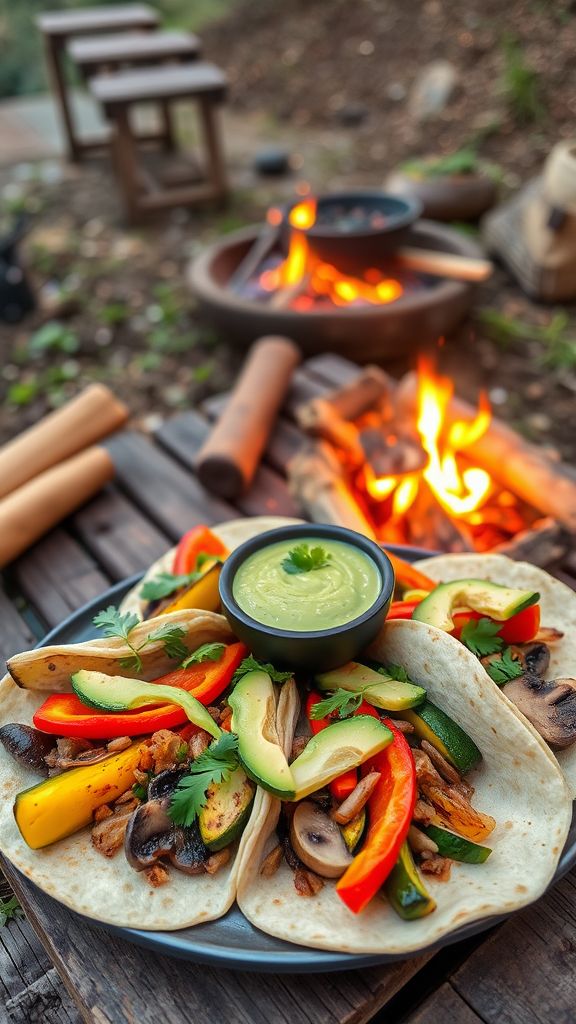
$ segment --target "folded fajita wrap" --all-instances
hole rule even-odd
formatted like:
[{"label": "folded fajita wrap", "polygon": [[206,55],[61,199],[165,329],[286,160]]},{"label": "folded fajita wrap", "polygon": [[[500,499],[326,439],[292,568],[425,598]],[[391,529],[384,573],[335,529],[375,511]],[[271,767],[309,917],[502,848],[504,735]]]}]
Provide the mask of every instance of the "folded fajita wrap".
[{"label": "folded fajita wrap", "polygon": [[[438,907],[429,916],[411,921],[401,920],[384,898],[377,895],[359,915],[352,913],[338,897],[333,880],[325,879],[323,889],[308,899],[296,893],[292,871],[284,861],[274,875],[264,878],[260,872],[263,859],[278,842],[275,831],[281,809],[278,801],[274,800],[267,822],[253,837],[249,856],[240,869],[238,901],[244,915],[257,927],[274,936],[298,944],[353,953],[372,952],[401,955],[433,943],[465,924],[515,910],[539,897],[552,879],[571,821],[571,801],[563,776],[532,731],[527,730],[471,653],[451,637],[424,624],[408,621],[388,622],[367,654],[376,661],[403,666],[412,681],[426,688],[428,697],[467,731],[484,756],[480,766],[468,776],[475,789],[474,806],[496,819],[497,825],[490,837],[491,855],[483,865],[455,863],[448,882],[426,881]],[[294,685],[288,682],[281,724],[286,754],[291,746],[300,698]]]},{"label": "folded fajita wrap", "polygon": [[[543,626],[555,627],[563,632],[563,637],[558,641],[550,644],[550,664],[545,676],[549,680],[576,676],[576,593],[561,581],[554,578],[544,570],[526,562],[519,562],[498,554],[447,554],[419,561],[416,565],[419,569],[435,581],[442,582],[467,578],[484,579],[510,587],[535,590],[540,593],[541,621]],[[576,797],[576,743],[563,750],[552,751],[548,745],[516,706],[506,696],[506,685],[500,692],[513,711],[537,738],[548,756],[558,761],[565,776],[573,798]],[[488,676],[487,680],[497,690],[496,686]]]}]

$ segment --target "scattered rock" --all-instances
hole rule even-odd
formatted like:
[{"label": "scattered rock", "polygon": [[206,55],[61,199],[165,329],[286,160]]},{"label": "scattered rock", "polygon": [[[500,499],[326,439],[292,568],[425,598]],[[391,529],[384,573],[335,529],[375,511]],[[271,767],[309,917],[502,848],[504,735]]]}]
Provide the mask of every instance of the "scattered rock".
[{"label": "scattered rock", "polygon": [[418,76],[411,91],[409,102],[409,113],[417,121],[421,122],[436,117],[442,113],[454,95],[458,82],[458,73],[455,67],[447,61],[439,60],[431,63],[422,70]]},{"label": "scattered rock", "polygon": [[526,421],[530,428],[538,432],[546,432],[552,428],[552,422],[551,417],[544,413],[537,412],[526,417]]},{"label": "scattered rock", "polygon": [[337,111],[337,118],[340,123],[347,127],[354,127],[359,125],[364,122],[368,114],[368,107],[361,103],[350,102],[343,105]]},{"label": "scattered rock", "polygon": [[276,146],[268,146],[256,152],[253,163],[255,172],[264,176],[280,176],[289,172],[290,168],[290,155],[288,150],[282,147]]},{"label": "scattered rock", "polygon": [[495,387],[490,390],[489,395],[490,400],[493,405],[500,406],[504,405],[507,401],[509,396],[508,389],[501,387]]}]

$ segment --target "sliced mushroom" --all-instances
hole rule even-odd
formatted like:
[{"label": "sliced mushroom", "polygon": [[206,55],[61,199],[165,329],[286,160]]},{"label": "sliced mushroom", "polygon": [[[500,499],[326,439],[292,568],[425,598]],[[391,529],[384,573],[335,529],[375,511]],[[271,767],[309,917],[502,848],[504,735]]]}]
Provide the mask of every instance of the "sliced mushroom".
[{"label": "sliced mushroom", "polygon": [[576,742],[576,679],[562,678],[547,682],[533,673],[528,672],[507,683],[504,688],[505,695],[516,705],[519,710],[532,724],[547,743],[554,749],[563,749]]},{"label": "sliced mushroom", "polygon": [[148,791],[148,799],[154,801],[163,801],[172,795],[181,779],[186,773],[186,769],[178,768],[173,768],[165,770],[157,775],[149,782]]},{"label": "sliced mushroom", "polygon": [[193,825],[175,829],[175,842],[169,854],[170,862],[182,872],[192,875],[201,874],[204,870],[204,865],[211,855],[202,841],[196,821]]},{"label": "sliced mushroom", "polygon": [[528,672],[539,676],[543,678],[548,669],[550,661],[550,650],[546,643],[535,641],[527,643],[512,646],[512,653],[520,662],[523,668]]},{"label": "sliced mushroom", "polygon": [[176,830],[162,803],[158,801],[149,801],[136,809],[129,821],[126,830],[124,844],[125,853],[128,861],[135,870],[141,871],[155,863],[159,859],[170,854],[175,844],[176,838]]},{"label": "sliced mushroom", "polygon": [[45,760],[55,746],[55,738],[39,731],[29,726],[18,723],[9,723],[0,728],[0,741],[8,753],[21,765],[27,769],[47,777],[49,770]]},{"label": "sliced mushroom", "polygon": [[72,768],[96,764],[109,758],[114,754],[103,747],[97,747],[79,753],[73,757],[58,756],[56,760],[56,767],[65,770]]},{"label": "sliced mushroom", "polygon": [[338,825],[315,803],[305,800],[298,805],[292,819],[290,831],[290,836],[293,849],[304,865],[323,877],[336,878],[342,875],[354,858],[347,848]]}]

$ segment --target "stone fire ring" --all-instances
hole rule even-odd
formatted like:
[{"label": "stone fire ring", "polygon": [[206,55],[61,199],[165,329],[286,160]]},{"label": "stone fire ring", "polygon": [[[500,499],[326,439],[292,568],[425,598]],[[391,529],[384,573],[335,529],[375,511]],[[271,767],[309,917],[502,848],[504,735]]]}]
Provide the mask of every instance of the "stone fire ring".
[{"label": "stone fire ring", "polygon": [[[392,303],[380,306],[340,307],[315,311],[274,310],[261,303],[243,298],[227,288],[228,280],[257,237],[261,226],[251,226],[228,235],[203,251],[189,266],[188,282],[205,319],[224,335],[242,347],[247,346],[256,338],[266,334],[280,334],[290,337],[299,343],[305,354],[312,355],[328,351],[352,358],[358,362],[384,362],[430,344],[453,331],[467,315],[473,302],[476,285],[468,282],[444,280],[432,288],[404,295]],[[420,220],[413,227],[405,244],[469,257],[483,257],[483,253],[477,244],[460,232],[435,222]]]}]

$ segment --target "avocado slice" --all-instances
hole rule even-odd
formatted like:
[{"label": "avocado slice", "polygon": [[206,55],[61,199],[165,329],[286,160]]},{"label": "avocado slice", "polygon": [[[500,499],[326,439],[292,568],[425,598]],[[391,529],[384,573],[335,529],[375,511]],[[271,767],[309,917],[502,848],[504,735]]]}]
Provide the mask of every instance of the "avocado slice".
[{"label": "avocado slice", "polygon": [[423,830],[437,845],[439,854],[457,861],[468,863],[484,863],[492,852],[491,848],[475,843],[446,829],[431,824]]},{"label": "avocado slice", "polygon": [[458,607],[466,607],[498,621],[505,621],[526,608],[538,602],[541,595],[537,592],[506,587],[486,580],[465,579],[438,584],[425,599],[417,605],[412,615],[412,619],[430,624],[449,633],[455,628],[452,613]]},{"label": "avocado slice", "polygon": [[301,800],[308,795],[322,788],[343,772],[360,765],[390,744],[393,738],[392,732],[376,718],[366,715],[358,715],[351,718],[335,722],[317,734],[310,740],[302,753],[291,763],[290,768],[295,786],[295,795],[289,799]]},{"label": "avocado slice", "polygon": [[363,692],[363,697],[374,706],[391,711],[397,711],[417,705],[423,702],[426,696],[426,689],[411,683],[397,680],[383,671],[377,671],[365,665],[355,662],[350,662],[340,668],[316,676],[315,681],[320,690],[334,690],[340,688],[354,692]]},{"label": "avocado slice", "polygon": [[290,766],[281,748],[276,726],[276,704],[272,681],[267,672],[257,670],[245,674],[237,684],[227,700],[233,711],[231,728],[239,737],[238,751],[246,774],[265,789],[284,800],[292,800],[295,796],[295,785]]},{"label": "avocado slice", "polygon": [[232,772],[227,781],[211,784],[206,792],[207,799],[200,811],[198,821],[201,838],[207,848],[213,852],[218,851],[227,846],[240,836],[249,818],[255,796],[256,788],[253,782],[248,779],[241,767]]},{"label": "avocado slice", "polygon": [[401,847],[398,860],[385,883],[385,892],[391,905],[400,917],[406,920],[413,920],[430,914],[436,907],[436,902],[429,894],[419,873],[406,840]]},{"label": "avocado slice", "polygon": [[440,752],[447,761],[463,774],[467,773],[481,761],[482,756],[481,752],[473,741],[463,729],[443,711],[427,699],[417,710],[409,709],[398,712],[398,717],[412,724],[418,737],[426,740]]},{"label": "avocado slice", "polygon": [[215,738],[219,738],[222,732],[204,706],[189,693],[177,687],[163,685],[120,676],[110,676],[98,671],[81,670],[72,675],[72,688],[82,702],[91,707],[112,712],[116,711],[133,710],[150,705],[159,705],[172,704],[182,707],[191,722],[204,730]]}]

